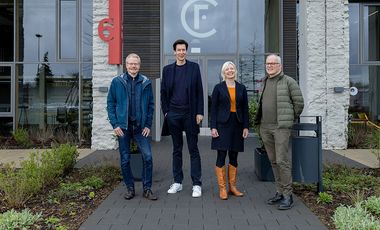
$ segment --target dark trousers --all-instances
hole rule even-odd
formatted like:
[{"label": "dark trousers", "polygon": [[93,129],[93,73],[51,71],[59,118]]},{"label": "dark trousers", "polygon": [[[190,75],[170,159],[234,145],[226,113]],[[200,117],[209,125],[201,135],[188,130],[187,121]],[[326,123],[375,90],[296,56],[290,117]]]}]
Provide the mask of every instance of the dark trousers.
[{"label": "dark trousers", "polygon": [[[217,150],[217,155],[216,166],[220,168],[224,166],[225,164],[225,160],[227,155],[227,151],[221,150]],[[229,160],[229,164],[230,164],[235,167],[237,167],[237,160],[238,152],[232,151],[228,151]]]},{"label": "dark trousers", "polygon": [[198,140],[198,134],[191,131],[191,122],[196,122],[191,120],[190,114],[188,112],[174,111],[169,111],[166,118],[168,123],[169,128],[173,143],[173,163],[172,161],[174,182],[177,183],[182,183],[183,179],[182,161],[183,136],[182,132],[185,131],[186,135],[187,143],[190,156],[191,168],[191,176],[193,185],[202,185],[201,178],[201,160],[197,144]]}]

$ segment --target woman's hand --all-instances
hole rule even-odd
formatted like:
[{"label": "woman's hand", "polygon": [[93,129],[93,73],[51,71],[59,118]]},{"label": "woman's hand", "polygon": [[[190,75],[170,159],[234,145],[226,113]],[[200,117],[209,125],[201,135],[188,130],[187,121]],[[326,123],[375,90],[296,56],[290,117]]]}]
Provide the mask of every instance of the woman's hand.
[{"label": "woman's hand", "polygon": [[220,137],[219,136],[217,129],[213,128],[212,130],[211,128],[211,136],[214,138]]},{"label": "woman's hand", "polygon": [[249,131],[246,127],[245,129],[244,127],[242,136],[244,139],[248,137]]}]

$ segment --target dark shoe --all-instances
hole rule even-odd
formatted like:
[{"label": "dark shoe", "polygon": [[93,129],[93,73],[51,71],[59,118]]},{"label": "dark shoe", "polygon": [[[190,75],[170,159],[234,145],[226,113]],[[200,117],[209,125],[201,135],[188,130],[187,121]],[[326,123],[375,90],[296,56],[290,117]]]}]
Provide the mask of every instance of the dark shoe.
[{"label": "dark shoe", "polygon": [[279,210],[286,210],[291,209],[293,204],[293,200],[292,195],[288,195],[290,196],[284,196],[284,198],[281,202],[278,207]]},{"label": "dark shoe", "polygon": [[127,191],[124,195],[124,198],[128,200],[132,199],[135,195],[135,193],[134,189],[127,189]]},{"label": "dark shoe", "polygon": [[158,198],[158,197],[154,195],[152,191],[149,189],[145,190],[143,193],[143,197],[150,200],[157,200]]},{"label": "dark shoe", "polygon": [[276,204],[280,202],[284,199],[284,196],[281,194],[277,192],[274,197],[270,198],[267,202],[267,204],[272,205]]}]

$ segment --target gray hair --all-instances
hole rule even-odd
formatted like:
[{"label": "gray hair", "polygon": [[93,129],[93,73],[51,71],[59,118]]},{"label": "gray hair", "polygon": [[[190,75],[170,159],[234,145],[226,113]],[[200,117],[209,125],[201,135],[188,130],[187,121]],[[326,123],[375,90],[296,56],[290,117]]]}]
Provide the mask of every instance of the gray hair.
[{"label": "gray hair", "polygon": [[234,80],[237,80],[237,71],[236,66],[232,61],[228,61],[226,62],[222,65],[221,72],[221,76],[224,82],[225,78],[224,71],[227,69],[228,65],[232,65],[234,67],[235,71],[235,75]]},{"label": "gray hair", "polygon": [[266,58],[266,59],[271,56],[272,56],[276,57],[278,63],[281,64],[282,64],[281,57],[278,55],[274,53],[269,54]]},{"label": "gray hair", "polygon": [[128,59],[133,58],[139,59],[138,60],[138,61],[141,65],[141,60],[139,56],[140,55],[138,55],[135,53],[131,53],[126,57],[127,58],[125,59],[127,64]]}]

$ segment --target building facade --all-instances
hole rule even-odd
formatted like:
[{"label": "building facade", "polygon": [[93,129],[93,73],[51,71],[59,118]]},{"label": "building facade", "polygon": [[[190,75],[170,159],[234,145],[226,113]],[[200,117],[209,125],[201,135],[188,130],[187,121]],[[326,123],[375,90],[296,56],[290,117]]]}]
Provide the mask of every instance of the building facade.
[{"label": "building facade", "polygon": [[[108,88],[113,77],[124,71],[124,58],[131,52],[137,52],[142,58],[141,72],[152,79],[155,95],[155,109],[152,139],[159,142],[162,117],[160,109],[160,79],[162,66],[175,61],[171,45],[178,37],[189,41],[188,59],[197,62],[201,68],[205,99],[205,118],[202,124],[201,135],[209,135],[209,100],[214,85],[220,82],[220,68],[225,61],[230,60],[237,64],[239,81],[246,85],[250,98],[255,99],[260,92],[261,80],[265,75],[264,63],[266,53],[279,53],[283,58],[284,72],[299,81],[305,100],[304,116],[321,116],[323,121],[323,148],[347,148],[347,134],[348,114],[356,112],[366,113],[370,119],[377,122],[380,118],[380,49],[379,45],[380,25],[380,2],[329,0],[304,1],[288,0],[238,0],[234,1],[222,0],[94,0],[34,0],[5,0],[0,3],[0,27],[4,33],[0,49],[0,135],[8,135],[18,127],[42,134],[50,129],[56,135],[69,134],[74,142],[89,145],[94,149],[108,149],[117,147],[112,128],[107,120],[106,99]],[[350,97],[350,87],[356,87],[358,93]]]}]

